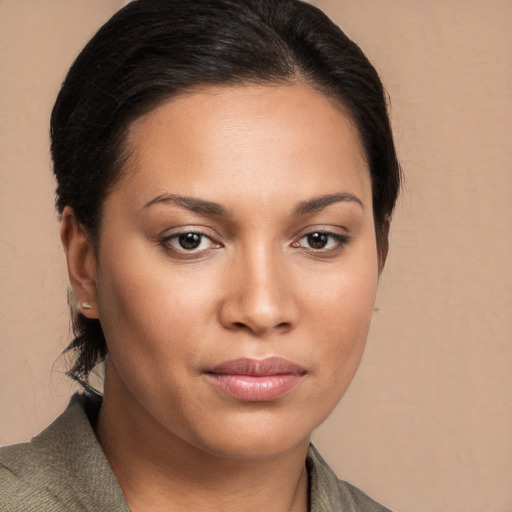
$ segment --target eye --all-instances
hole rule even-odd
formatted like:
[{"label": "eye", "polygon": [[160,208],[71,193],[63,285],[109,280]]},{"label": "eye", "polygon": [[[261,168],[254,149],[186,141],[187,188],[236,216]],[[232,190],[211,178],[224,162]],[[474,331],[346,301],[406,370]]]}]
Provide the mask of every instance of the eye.
[{"label": "eye", "polygon": [[324,249],[328,245],[329,241],[329,235],[325,233],[315,232],[305,236],[307,243],[311,248],[318,249]]},{"label": "eye", "polygon": [[215,246],[214,242],[208,236],[201,232],[195,231],[189,231],[185,232],[175,233],[163,239],[161,243],[165,248],[174,252],[187,253],[196,253],[204,251]]},{"label": "eye", "polygon": [[349,237],[345,235],[341,235],[336,233],[320,231],[314,231],[303,236],[294,244],[294,246],[306,249],[311,249],[317,251],[326,251],[335,250],[344,246],[349,242]]},{"label": "eye", "polygon": [[200,246],[203,241],[203,235],[198,233],[184,233],[186,234],[181,234],[177,236],[177,240],[176,240],[180,247],[186,250],[192,250],[196,249]]}]

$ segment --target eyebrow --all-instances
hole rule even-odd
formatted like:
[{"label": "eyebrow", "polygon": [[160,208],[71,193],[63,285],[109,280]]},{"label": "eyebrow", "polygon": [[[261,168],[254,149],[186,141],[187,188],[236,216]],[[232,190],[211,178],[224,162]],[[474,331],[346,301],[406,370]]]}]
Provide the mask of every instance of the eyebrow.
[{"label": "eyebrow", "polygon": [[317,197],[310,200],[299,203],[295,210],[295,215],[298,216],[319,212],[326,208],[332,204],[340,202],[353,202],[359,205],[364,211],[364,206],[361,200],[354,195],[346,192],[341,193],[336,193]]},{"label": "eyebrow", "polygon": [[227,213],[226,209],[217,203],[196,198],[167,193],[158,196],[144,205],[143,210],[153,205],[162,203],[167,204],[174,204],[185,208],[195,213],[200,214],[223,216],[227,216]]},{"label": "eyebrow", "polygon": [[[144,205],[143,210],[151,206],[157,204],[173,204],[187,209],[195,213],[200,214],[223,216],[228,216],[228,212],[224,207],[217,203],[197,198],[185,196],[181,196],[176,194],[165,193],[156,197]],[[301,216],[321,211],[331,205],[340,202],[353,202],[357,204],[364,210],[363,202],[357,197],[349,193],[344,192],[320,196],[304,202],[300,202],[293,212],[296,217]]]}]

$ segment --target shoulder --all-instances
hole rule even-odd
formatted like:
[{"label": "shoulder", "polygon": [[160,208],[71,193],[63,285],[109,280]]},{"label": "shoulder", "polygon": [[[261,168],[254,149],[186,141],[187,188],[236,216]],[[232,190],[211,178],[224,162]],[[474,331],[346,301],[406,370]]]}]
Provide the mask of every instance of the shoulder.
[{"label": "shoulder", "polygon": [[38,461],[38,456],[30,442],[6,447],[0,449],[0,512],[34,512],[43,510],[62,511],[66,510],[65,506],[60,507],[55,495],[45,484],[48,477],[45,470],[45,466]]},{"label": "shoulder", "polygon": [[69,407],[64,414],[44,431],[29,442],[0,448],[0,511],[7,511],[66,510],[64,504],[60,506],[62,490],[65,486],[61,473],[63,453],[66,449],[66,428],[69,421],[69,416],[74,416],[73,409],[76,405]]},{"label": "shoulder", "polygon": [[349,496],[354,506],[354,511],[361,512],[391,512],[391,510],[375,501],[358,488],[347,482],[338,480],[338,486],[341,493]]},{"label": "shoulder", "polygon": [[[99,407],[83,396],[75,396],[64,413],[30,442],[6,447],[0,449],[0,512],[22,512],[108,510],[127,510],[118,485],[92,429],[86,409]],[[91,508],[92,501],[103,506]],[[118,506],[110,508],[115,502]]]},{"label": "shoulder", "polygon": [[308,453],[307,462],[310,481],[310,490],[311,512],[392,512],[388,509],[375,501],[358,488],[347,482],[338,479],[331,469],[315,448],[311,445]]}]

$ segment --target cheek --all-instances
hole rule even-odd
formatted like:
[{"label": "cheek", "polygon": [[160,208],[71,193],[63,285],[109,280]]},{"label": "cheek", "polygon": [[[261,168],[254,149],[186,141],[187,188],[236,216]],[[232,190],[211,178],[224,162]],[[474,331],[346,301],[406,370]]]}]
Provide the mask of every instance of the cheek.
[{"label": "cheek", "polygon": [[352,378],[360,362],[364,350],[372,315],[378,280],[377,259],[373,253],[369,252],[367,258],[362,257],[358,265],[348,266],[345,272],[340,273],[337,277],[330,280],[323,293],[318,295],[315,308],[310,312],[314,316],[311,322],[317,326],[320,342],[315,346],[315,350],[321,359],[325,378],[330,380],[335,386],[340,387],[342,393]]},{"label": "cheek", "polygon": [[104,254],[100,260],[98,286],[100,319],[111,354],[118,354],[117,345],[122,346],[123,357],[144,360],[151,359],[155,363],[161,362],[163,357],[173,359],[182,349],[181,339],[187,340],[191,358],[197,348],[191,347],[191,339],[198,339],[197,333],[208,326],[215,317],[212,294],[215,289],[211,274],[206,273],[198,266],[193,273],[172,269],[166,258],[157,251],[146,252],[134,250],[129,255],[112,253]]},{"label": "cheek", "polygon": [[115,369],[116,377],[126,390],[141,403],[152,404],[165,388],[166,397],[180,407],[183,392],[180,387],[186,380],[187,369],[194,368],[203,348],[191,342],[199,337],[194,333],[198,328],[196,316],[202,305],[200,296],[186,302],[185,297],[187,288],[186,283],[162,277],[154,265],[133,266],[131,262],[117,260],[110,266],[104,259],[102,267],[104,279],[100,281],[99,303],[101,322],[108,348],[110,363]]}]

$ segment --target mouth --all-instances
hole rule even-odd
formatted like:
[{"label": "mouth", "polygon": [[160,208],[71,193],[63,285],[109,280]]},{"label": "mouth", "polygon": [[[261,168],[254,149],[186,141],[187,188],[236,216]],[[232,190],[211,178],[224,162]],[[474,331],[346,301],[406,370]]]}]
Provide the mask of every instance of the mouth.
[{"label": "mouth", "polygon": [[305,369],[294,363],[285,359],[277,357],[270,357],[262,360],[245,358],[228,361],[214,367],[205,373],[208,380],[218,389],[241,401],[252,402],[262,402],[276,400],[286,394],[299,384],[302,379],[307,373]]}]

